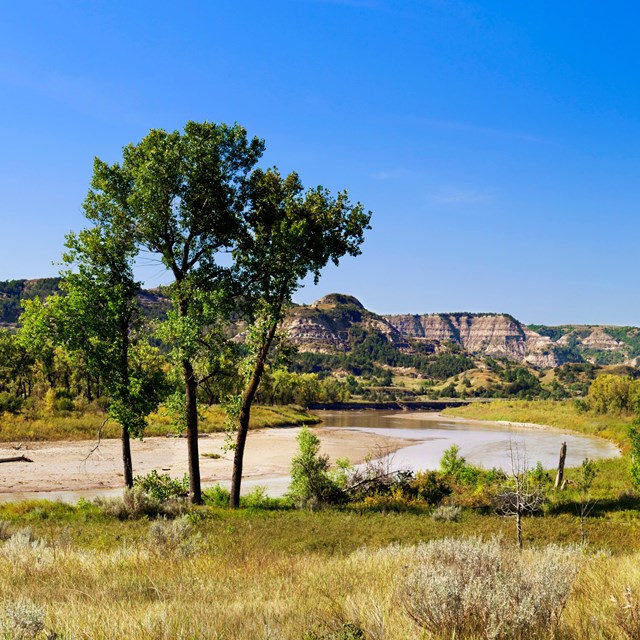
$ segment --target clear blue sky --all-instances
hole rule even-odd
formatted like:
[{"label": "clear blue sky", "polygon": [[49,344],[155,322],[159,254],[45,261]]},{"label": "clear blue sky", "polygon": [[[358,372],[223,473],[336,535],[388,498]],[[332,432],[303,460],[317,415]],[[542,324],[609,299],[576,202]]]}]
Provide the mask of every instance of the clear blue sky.
[{"label": "clear blue sky", "polygon": [[[124,144],[141,139],[150,128],[180,129],[187,119],[238,122],[267,141],[265,164],[299,172],[305,184],[346,189],[375,213],[362,256],[326,270],[319,287],[305,286],[296,299],[305,303],[331,291],[349,292],[377,312],[506,311],[526,322],[640,324],[638,239],[640,198],[640,7],[635,2],[534,2],[419,0],[313,0],[137,2],[134,1],[3,2],[0,6],[0,279],[55,276],[65,233],[83,227],[81,203],[86,194],[94,155],[115,162]],[[156,265],[140,270],[149,287],[163,281]]]}]

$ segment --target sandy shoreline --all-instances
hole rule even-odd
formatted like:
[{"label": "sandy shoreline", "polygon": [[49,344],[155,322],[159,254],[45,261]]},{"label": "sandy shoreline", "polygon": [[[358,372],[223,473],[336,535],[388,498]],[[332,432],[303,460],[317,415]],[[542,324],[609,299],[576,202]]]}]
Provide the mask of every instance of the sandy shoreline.
[{"label": "sandy shoreline", "polygon": [[393,416],[396,418],[411,420],[462,422],[466,424],[491,425],[505,427],[510,427],[534,429],[540,430],[569,431],[553,426],[534,423],[477,419],[455,416],[445,415],[439,412],[414,412],[404,415]]},{"label": "sandy shoreline", "polygon": [[[95,441],[25,442],[18,452],[12,443],[3,443],[0,447],[0,458],[24,454],[34,462],[0,463],[0,495],[19,493],[102,490],[122,487],[122,469],[120,441],[116,439],[103,440],[98,451],[85,460]],[[291,460],[297,449],[296,436],[300,428],[273,428],[251,431],[248,436],[243,477],[249,480],[288,475]],[[144,475],[154,469],[161,473],[167,473],[174,477],[180,477],[188,471],[186,439],[155,437],[132,441],[132,452],[135,475]],[[333,460],[344,456],[354,463],[362,462],[369,453],[382,448],[392,453],[411,441],[350,430],[326,429],[321,427],[313,429],[321,439],[321,451]],[[199,438],[201,480],[206,484],[231,480],[232,452],[224,452],[225,434],[217,433]],[[207,453],[221,455],[217,459],[206,457]]]}]

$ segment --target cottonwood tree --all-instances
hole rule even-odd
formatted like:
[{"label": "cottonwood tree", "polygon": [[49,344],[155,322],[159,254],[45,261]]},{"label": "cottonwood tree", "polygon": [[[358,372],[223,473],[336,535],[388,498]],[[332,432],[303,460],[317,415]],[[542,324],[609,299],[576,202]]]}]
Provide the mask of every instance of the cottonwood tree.
[{"label": "cottonwood tree", "polygon": [[[35,359],[32,352],[20,341],[17,333],[8,329],[0,329],[0,393],[10,393],[18,399],[30,397],[33,380]],[[16,401],[16,406],[20,405],[20,400]]]},{"label": "cottonwood tree", "polygon": [[72,355],[77,354],[82,358],[88,371],[103,381],[103,389],[109,400],[108,417],[120,425],[125,487],[133,487],[133,469],[130,438],[142,435],[148,414],[158,406],[166,386],[160,360],[140,331],[141,319],[136,299],[140,285],[133,276],[132,266],[135,250],[131,237],[115,233],[113,228],[98,225],[67,237],[67,251],[62,259],[69,268],[61,273],[63,280],[60,286],[64,294],[51,296],[43,303],[37,298],[26,303],[21,320],[25,337],[49,341],[53,344],[62,346]]},{"label": "cottonwood tree", "polygon": [[263,374],[268,355],[276,337],[278,327],[291,301],[292,294],[300,287],[303,279],[311,274],[317,284],[322,269],[330,261],[337,265],[344,255],[359,255],[365,232],[369,227],[371,214],[359,203],[352,206],[345,191],[334,196],[324,188],[318,187],[305,191],[296,172],[284,177],[275,169],[254,171],[246,189],[248,204],[244,219],[244,235],[234,251],[235,267],[244,286],[243,304],[250,320],[246,343],[248,354],[243,367],[244,389],[229,406],[231,416],[237,430],[235,444],[230,504],[234,508],[239,506],[243,461],[252,405]]},{"label": "cottonwood tree", "polygon": [[[110,165],[96,158],[90,192],[84,205],[97,222],[130,234],[136,245],[161,261],[174,280],[169,289],[176,316],[174,325],[182,325],[182,330],[172,331],[177,338],[204,333],[207,326],[196,326],[203,314],[193,313],[192,300],[204,293],[213,294],[229,286],[226,269],[219,265],[220,252],[233,247],[241,226],[242,213],[245,209],[247,176],[263,153],[264,142],[256,138],[248,139],[246,132],[240,125],[187,122],[183,132],[154,129],[138,143],[124,147],[122,162]],[[184,390],[184,421],[187,437],[191,502],[202,503],[198,447],[197,387],[200,381],[194,365],[196,340],[180,344],[182,386]]]}]

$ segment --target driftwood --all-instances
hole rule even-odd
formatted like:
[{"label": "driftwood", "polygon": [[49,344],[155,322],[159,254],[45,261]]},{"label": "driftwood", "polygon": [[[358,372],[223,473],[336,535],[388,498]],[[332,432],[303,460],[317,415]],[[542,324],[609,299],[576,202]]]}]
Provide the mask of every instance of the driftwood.
[{"label": "driftwood", "polygon": [[32,462],[34,461],[27,457],[23,455],[21,456],[4,458],[0,458],[0,463],[19,462]]}]

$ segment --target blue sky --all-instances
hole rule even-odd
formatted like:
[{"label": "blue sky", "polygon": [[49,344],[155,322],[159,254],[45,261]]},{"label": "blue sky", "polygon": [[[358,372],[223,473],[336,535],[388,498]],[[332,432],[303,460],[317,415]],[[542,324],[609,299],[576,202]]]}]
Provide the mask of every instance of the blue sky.
[{"label": "blue sky", "polygon": [[[375,214],[361,256],[327,269],[318,287],[307,285],[295,299],[307,303],[331,291],[349,292],[377,312],[504,311],[528,322],[640,324],[638,241],[640,226],[640,42],[637,36],[640,8],[634,2],[464,2],[441,0],[306,0],[163,2],[84,1],[0,3],[0,279],[56,275],[65,233],[83,227],[81,203],[86,195],[94,156],[114,162],[125,144],[141,139],[150,128],[180,129],[188,119],[237,122],[268,142],[263,164],[298,171],[305,185],[345,189]],[[140,276],[152,287],[164,281],[157,266],[141,266]]]}]

